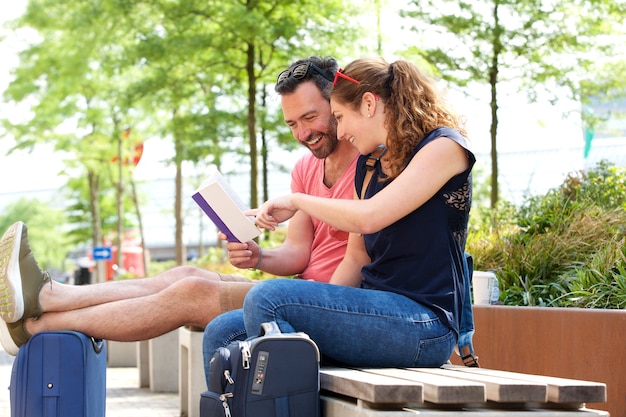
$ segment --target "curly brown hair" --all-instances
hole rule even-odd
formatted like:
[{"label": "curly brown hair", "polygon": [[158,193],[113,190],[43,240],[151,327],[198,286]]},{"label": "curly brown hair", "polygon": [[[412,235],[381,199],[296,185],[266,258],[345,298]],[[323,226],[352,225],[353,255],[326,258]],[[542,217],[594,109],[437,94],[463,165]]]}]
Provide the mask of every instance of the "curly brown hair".
[{"label": "curly brown hair", "polygon": [[407,164],[414,149],[427,133],[439,127],[452,127],[467,138],[467,134],[463,119],[448,107],[434,80],[409,61],[398,60],[390,64],[381,58],[362,58],[349,63],[342,72],[360,82],[360,84],[349,82],[338,82],[330,94],[333,99],[355,110],[359,109],[363,94],[367,92],[375,93],[385,103],[385,127],[389,133],[386,140],[390,162],[391,175],[387,179],[396,178]]}]

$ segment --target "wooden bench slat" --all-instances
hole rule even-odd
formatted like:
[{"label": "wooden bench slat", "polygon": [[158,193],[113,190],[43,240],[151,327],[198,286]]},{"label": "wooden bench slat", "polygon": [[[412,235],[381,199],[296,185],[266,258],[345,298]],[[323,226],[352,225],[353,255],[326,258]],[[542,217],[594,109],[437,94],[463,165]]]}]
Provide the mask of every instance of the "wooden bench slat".
[{"label": "wooden bench slat", "polygon": [[451,408],[444,406],[440,409],[416,406],[411,406],[395,410],[369,408],[338,398],[321,395],[322,416],[329,417],[502,417],[506,416],[517,417],[609,417],[608,413],[604,411],[587,409],[573,410],[543,409],[535,409],[513,410],[507,408],[493,407],[473,407]]},{"label": "wooden bench slat", "polygon": [[418,414],[425,417],[464,416],[498,416],[511,413],[519,417],[541,416],[552,417],[597,416],[608,417],[608,412],[586,409],[584,402],[605,402],[606,385],[601,383],[480,368],[471,368],[454,365],[446,365],[441,368],[361,368],[323,367],[320,371],[323,413],[327,417],[400,417]]},{"label": "wooden bench slat", "polygon": [[386,404],[404,404],[411,403],[416,404],[423,403],[423,386],[419,383],[360,371],[351,369],[323,367],[320,371],[320,383],[321,389],[348,396],[373,403]]},{"label": "wooden bench slat", "polygon": [[451,369],[433,368],[411,368],[422,372],[435,375],[440,375],[483,383],[486,388],[486,394],[487,400],[504,403],[547,402],[547,384],[540,382],[535,382],[486,374],[476,374],[463,372],[455,368]]},{"label": "wooden bench slat", "polygon": [[451,369],[467,373],[486,375],[500,376],[508,378],[543,383],[547,384],[547,401],[555,403],[576,403],[599,402],[606,402],[606,384],[598,382],[571,379],[555,377],[526,374],[481,368],[471,368],[455,365],[444,365],[443,369]]},{"label": "wooden bench slat", "polygon": [[427,374],[410,369],[386,368],[382,369],[372,368],[361,368],[362,371],[417,382],[424,386],[424,400],[430,402],[437,404],[451,404],[484,403],[486,400],[486,392],[484,384],[460,379],[447,376]]}]

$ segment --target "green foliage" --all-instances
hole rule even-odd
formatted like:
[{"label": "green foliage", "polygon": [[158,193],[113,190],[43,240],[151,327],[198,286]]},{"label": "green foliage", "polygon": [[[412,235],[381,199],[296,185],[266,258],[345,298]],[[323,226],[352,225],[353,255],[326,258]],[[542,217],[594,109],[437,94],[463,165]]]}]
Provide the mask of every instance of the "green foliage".
[{"label": "green foliage", "polygon": [[[122,133],[129,127],[134,133],[127,139],[135,144],[153,136],[173,142],[174,153],[169,160],[181,173],[183,161],[220,165],[225,154],[233,155],[243,166],[250,166],[252,207],[257,205],[257,141],[260,125],[270,145],[296,144],[285,127],[275,101],[260,100],[272,89],[276,74],[295,59],[315,54],[343,57],[355,52],[357,43],[366,44],[357,15],[366,11],[362,4],[329,0],[224,2],[220,0],[197,1],[137,0],[121,2],[116,0],[60,2],[51,0],[29,0],[25,14],[10,24],[15,29],[28,29],[36,34],[20,54],[20,62],[4,95],[6,102],[29,107],[29,119],[17,123],[0,117],[0,123],[16,141],[15,149],[30,149],[45,141],[68,155],[68,175],[89,185],[73,184],[74,196],[83,199],[72,206],[71,221],[78,221],[78,229],[85,230],[86,221],[91,221],[93,240],[100,240],[101,228],[106,232],[109,212],[106,201],[98,201],[101,194],[106,196],[120,180],[110,166]],[[182,236],[181,180],[176,183],[177,193],[173,203],[177,225],[177,237]],[[118,227],[129,220],[122,214]]]},{"label": "green foliage", "polygon": [[554,301],[560,305],[565,306],[592,308],[626,308],[626,241],[622,236],[620,239],[598,248],[598,252],[588,265],[573,265],[571,269],[565,271],[554,285],[563,288],[564,295]]},{"label": "green foliage", "polygon": [[476,270],[495,270],[500,282],[502,303],[513,305],[564,306],[607,308],[626,308],[626,208],[623,203],[626,193],[626,171],[602,162],[595,169],[568,176],[562,185],[543,196],[534,196],[528,199],[518,208],[503,203],[495,210],[482,211],[477,218],[472,219],[467,249],[473,255]]},{"label": "green foliage", "polygon": [[594,169],[588,172],[582,171],[568,176],[565,181],[562,188],[563,193],[573,200],[592,201],[596,204],[606,208],[619,208],[626,209],[626,174],[626,168],[613,166],[605,161],[601,161]]},{"label": "green foliage", "polygon": [[501,86],[513,80],[521,93],[525,93],[530,101],[536,101],[540,91],[547,94],[552,102],[562,99],[564,93],[571,99],[585,102],[591,97],[606,97],[606,91],[620,95],[626,87],[622,73],[617,70],[625,66],[623,50],[625,3],[620,0],[473,0],[411,0],[402,15],[423,40],[406,54],[417,56],[430,63],[440,77],[458,86],[464,87],[489,86],[491,117],[490,135],[492,150],[491,191],[491,206],[495,207],[499,199],[497,153],[498,111]]},{"label": "green foliage", "polygon": [[51,208],[48,203],[35,199],[22,198],[6,206],[0,214],[0,229],[2,234],[10,226],[18,221],[24,222],[28,229],[28,235],[31,248],[35,254],[40,267],[48,270],[52,273],[63,270],[63,262],[68,251],[72,246],[68,244],[63,228],[66,223],[63,212],[59,210]]},{"label": "green foliage", "polygon": [[[276,276],[260,270],[252,269],[240,269],[231,265],[227,258],[228,254],[226,250],[222,247],[209,247],[203,255],[189,263],[205,269],[219,273],[236,275],[260,280],[265,279],[275,278]],[[263,248],[270,248],[278,246],[282,244],[286,237],[287,227],[279,227],[274,232],[266,234],[264,239],[258,244]],[[151,275],[153,276],[170,269],[176,266],[173,260],[165,262],[152,262],[150,266]]]},{"label": "green foliage", "polygon": [[[93,203],[90,196],[90,192],[83,178],[69,178],[64,194],[67,204],[65,211],[66,220],[71,226],[67,233],[68,239],[76,245],[92,243],[91,239],[93,235],[91,210]],[[109,237],[115,234],[118,218],[116,208],[116,197],[115,190],[110,184],[106,184],[101,192],[97,193],[99,214],[103,235]],[[123,229],[137,228],[137,220],[133,215],[132,201],[125,192],[123,197]],[[102,180],[106,183],[107,177]]]}]

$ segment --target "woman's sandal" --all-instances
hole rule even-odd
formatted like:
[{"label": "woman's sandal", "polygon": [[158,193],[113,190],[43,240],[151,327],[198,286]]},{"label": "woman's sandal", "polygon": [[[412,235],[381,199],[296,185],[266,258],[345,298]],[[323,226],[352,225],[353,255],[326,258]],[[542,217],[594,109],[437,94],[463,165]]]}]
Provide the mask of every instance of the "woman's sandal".
[{"label": "woman's sandal", "polygon": [[478,362],[478,356],[475,356],[471,351],[469,345],[468,346],[464,346],[462,349],[461,359],[464,365],[468,367],[477,367],[479,368],[480,366]]}]

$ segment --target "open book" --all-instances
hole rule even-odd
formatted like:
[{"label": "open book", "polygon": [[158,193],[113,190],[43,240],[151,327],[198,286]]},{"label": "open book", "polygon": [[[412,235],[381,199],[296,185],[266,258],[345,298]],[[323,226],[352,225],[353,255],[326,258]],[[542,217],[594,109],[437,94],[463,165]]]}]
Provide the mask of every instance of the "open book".
[{"label": "open book", "polygon": [[245,242],[257,237],[260,233],[253,220],[244,214],[245,206],[233,189],[225,180],[219,171],[215,170],[213,174],[196,190],[192,196],[193,199],[208,216],[219,230],[226,235],[229,241]]}]

